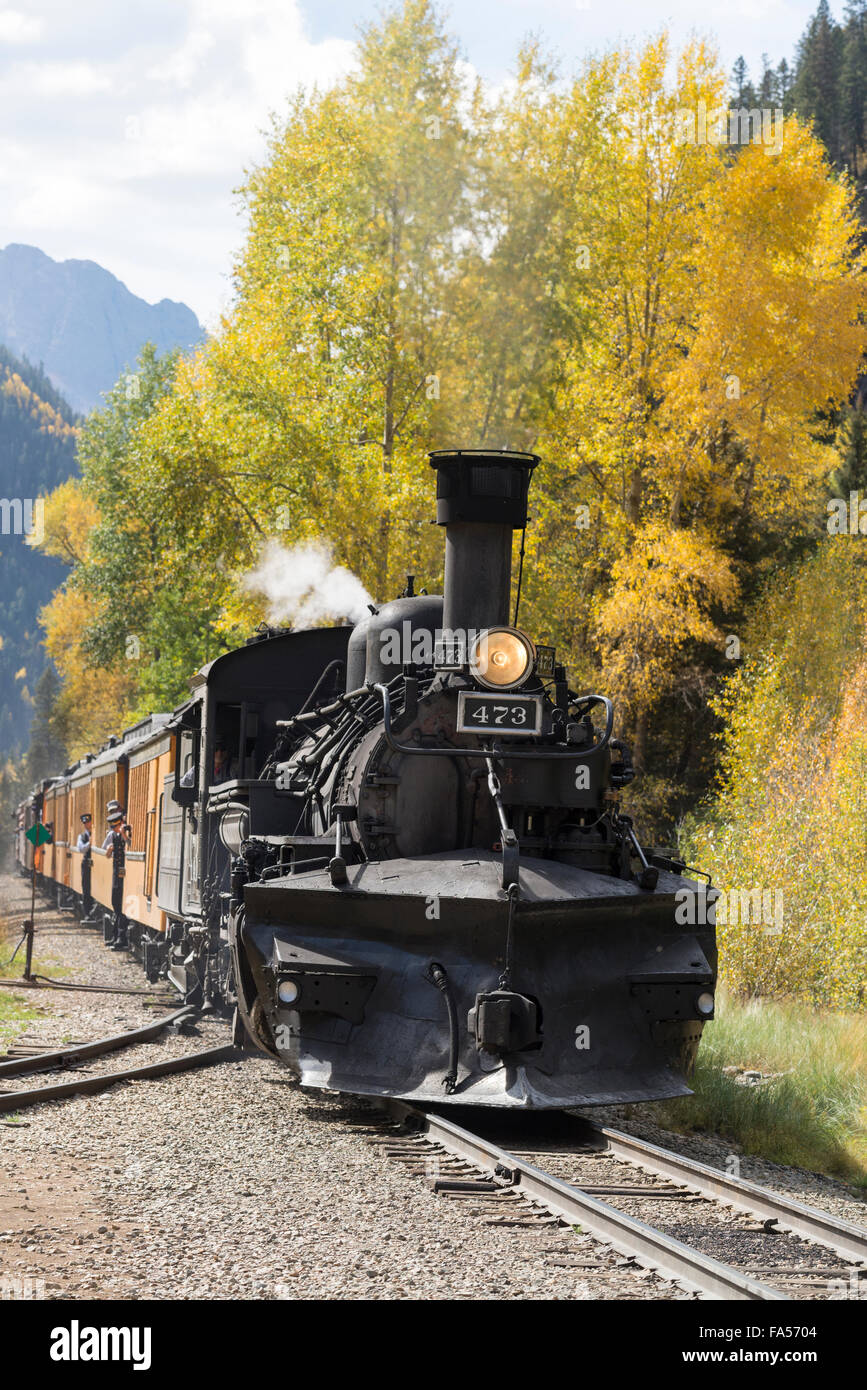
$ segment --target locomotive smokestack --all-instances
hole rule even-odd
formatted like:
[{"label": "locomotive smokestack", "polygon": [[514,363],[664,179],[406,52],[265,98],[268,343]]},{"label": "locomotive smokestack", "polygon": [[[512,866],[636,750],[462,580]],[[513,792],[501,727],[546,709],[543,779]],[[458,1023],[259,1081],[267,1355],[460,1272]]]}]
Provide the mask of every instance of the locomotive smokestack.
[{"label": "locomotive smokestack", "polygon": [[432,451],[430,461],[437,474],[437,524],[446,526],[443,629],[466,631],[510,623],[512,532],[526,526],[529,480],[539,458],[534,454],[481,450]]}]

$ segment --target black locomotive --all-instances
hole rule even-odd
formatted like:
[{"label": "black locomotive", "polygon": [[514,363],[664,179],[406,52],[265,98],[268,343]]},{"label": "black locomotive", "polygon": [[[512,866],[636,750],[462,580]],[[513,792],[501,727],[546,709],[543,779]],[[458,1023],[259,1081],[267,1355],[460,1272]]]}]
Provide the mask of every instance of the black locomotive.
[{"label": "black locomotive", "polygon": [[[285,722],[268,768],[280,821],[237,812],[231,928],[241,1015],[258,1044],[289,1065],[304,1084],[357,1093],[531,1108],[637,1101],[686,1093],[684,1079],[713,1006],[715,952],[712,928],[679,927],[676,907],[691,890],[670,861],[649,861],[612,794],[632,778],[628,752],[612,736],[612,704],[602,695],[575,696],[554,653],[509,624],[512,534],[525,526],[534,455],[470,451],[435,453],[438,521],[445,529],[444,597],[405,596],[369,615],[349,638],[344,693]],[[229,789],[210,801],[231,816]]]},{"label": "black locomotive", "polygon": [[135,753],[138,763],[173,739],[173,756],[154,815],[157,924],[142,911],[130,915],[130,941],[153,979],[167,975],[189,1000],[234,1005],[238,1034],[287,1065],[304,1085],[366,1095],[399,1096],[417,1101],[546,1108],[642,1101],[682,1095],[705,1021],[712,1018],[716,960],[713,926],[681,925],[707,916],[688,907],[702,892],[675,861],[645,853],[616,795],[633,777],[628,751],[613,735],[613,710],[606,696],[573,694],[555,654],[509,622],[513,534],[526,526],[528,488],[538,457],[510,452],[450,451],[430,456],[437,478],[437,520],[445,529],[444,597],[407,592],[350,628],[269,634],[203,670],[188,702]]}]

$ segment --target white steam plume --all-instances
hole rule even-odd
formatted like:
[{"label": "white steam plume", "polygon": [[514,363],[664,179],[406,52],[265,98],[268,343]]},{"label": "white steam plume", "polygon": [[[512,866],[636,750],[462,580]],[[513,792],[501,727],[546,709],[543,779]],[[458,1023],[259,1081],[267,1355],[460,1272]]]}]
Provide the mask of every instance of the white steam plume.
[{"label": "white steam plume", "polygon": [[290,622],[297,628],[311,627],[324,621],[344,618],[354,622],[366,616],[371,599],[360,580],[343,566],[335,565],[331,549],[323,542],[301,543],[289,548],[272,539],[267,542],[255,568],[242,577],[241,584],[248,592],[264,594],[269,602],[267,614],[270,623]]}]

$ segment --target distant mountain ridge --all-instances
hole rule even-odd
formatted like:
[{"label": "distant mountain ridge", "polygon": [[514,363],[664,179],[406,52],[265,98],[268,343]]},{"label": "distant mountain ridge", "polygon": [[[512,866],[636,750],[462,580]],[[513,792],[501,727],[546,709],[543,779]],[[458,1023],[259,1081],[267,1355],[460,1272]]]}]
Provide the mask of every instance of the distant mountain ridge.
[{"label": "distant mountain ridge", "polygon": [[133,368],[143,343],[152,342],[160,353],[176,347],[188,350],[206,336],[193,312],[185,305],[165,298],[153,306],[130,292],[120,280],[93,261],[73,259],[57,262],[35,247],[13,243],[0,251],[0,341],[12,352],[41,365],[47,375],[77,413],[86,413],[102,404],[100,392],[110,390],[126,367]]}]

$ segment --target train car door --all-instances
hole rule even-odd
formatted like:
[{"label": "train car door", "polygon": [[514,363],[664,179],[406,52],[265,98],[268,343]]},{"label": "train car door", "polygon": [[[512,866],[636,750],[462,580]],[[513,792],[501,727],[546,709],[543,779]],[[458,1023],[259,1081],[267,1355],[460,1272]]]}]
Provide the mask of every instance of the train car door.
[{"label": "train car door", "polygon": [[176,916],[180,910],[181,898],[181,877],[183,865],[183,832],[184,808],[173,800],[174,773],[164,777],[163,792],[160,799],[161,809],[157,879],[157,899],[159,908]]}]

